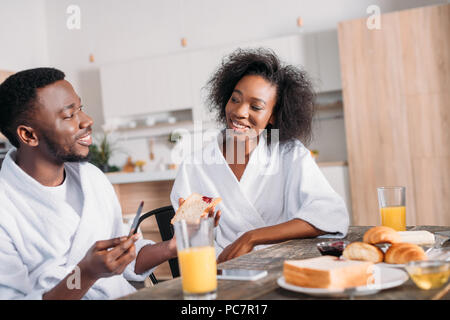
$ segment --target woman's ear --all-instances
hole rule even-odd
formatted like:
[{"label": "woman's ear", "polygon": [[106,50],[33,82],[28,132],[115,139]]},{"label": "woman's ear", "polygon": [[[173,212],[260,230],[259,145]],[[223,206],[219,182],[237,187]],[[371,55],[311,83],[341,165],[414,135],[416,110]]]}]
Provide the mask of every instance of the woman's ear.
[{"label": "woman's ear", "polygon": [[275,116],[276,115],[272,114],[269,120],[269,124],[271,124],[273,126],[275,122]]},{"label": "woman's ear", "polygon": [[22,143],[31,147],[35,147],[39,145],[39,140],[36,134],[36,131],[31,127],[23,125],[19,125],[17,128],[17,132],[18,138]]}]

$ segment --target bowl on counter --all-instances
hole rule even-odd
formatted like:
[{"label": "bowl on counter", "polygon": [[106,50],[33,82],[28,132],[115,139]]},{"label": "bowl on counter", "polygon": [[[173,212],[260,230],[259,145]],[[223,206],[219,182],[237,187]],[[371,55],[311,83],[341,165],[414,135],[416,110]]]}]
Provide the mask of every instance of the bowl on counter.
[{"label": "bowl on counter", "polygon": [[450,276],[450,261],[440,260],[424,260],[422,261],[413,261],[406,264],[405,268],[413,282],[421,289],[425,290],[434,289],[441,287],[447,282]]},{"label": "bowl on counter", "polygon": [[341,256],[345,248],[350,242],[345,240],[335,240],[331,241],[326,241],[318,243],[316,244],[317,248],[322,255],[329,255],[339,257]]}]

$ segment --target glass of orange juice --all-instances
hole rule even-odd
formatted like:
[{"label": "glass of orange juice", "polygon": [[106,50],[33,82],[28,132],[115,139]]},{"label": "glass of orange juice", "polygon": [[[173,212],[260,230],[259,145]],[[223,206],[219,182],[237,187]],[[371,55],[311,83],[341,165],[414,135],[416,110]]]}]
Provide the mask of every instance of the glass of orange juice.
[{"label": "glass of orange juice", "polygon": [[406,231],[406,217],[405,194],[405,187],[381,187],[377,188],[379,205],[381,216],[381,224],[384,226],[390,227],[398,231]]},{"label": "glass of orange juice", "polygon": [[184,299],[191,300],[205,300],[216,299],[217,295],[217,270],[213,231],[214,225],[214,218],[201,219],[199,223],[190,223],[185,220],[181,220],[174,223],[174,227],[177,244],[177,249]]}]

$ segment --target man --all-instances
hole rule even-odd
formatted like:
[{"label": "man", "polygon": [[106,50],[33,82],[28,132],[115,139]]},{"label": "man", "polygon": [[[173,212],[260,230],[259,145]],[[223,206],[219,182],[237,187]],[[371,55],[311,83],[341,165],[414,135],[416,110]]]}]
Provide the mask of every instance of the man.
[{"label": "man", "polygon": [[126,236],[128,231],[123,228],[121,209],[113,188],[103,173],[86,161],[91,143],[92,119],[84,113],[81,100],[61,71],[50,68],[38,68],[20,72],[8,78],[0,87],[0,130],[15,147],[9,151],[3,163],[0,174],[0,299],[111,299],[132,293],[135,289],[125,280],[143,281],[157,265],[176,256],[176,244],[174,239],[156,244],[150,241]]}]

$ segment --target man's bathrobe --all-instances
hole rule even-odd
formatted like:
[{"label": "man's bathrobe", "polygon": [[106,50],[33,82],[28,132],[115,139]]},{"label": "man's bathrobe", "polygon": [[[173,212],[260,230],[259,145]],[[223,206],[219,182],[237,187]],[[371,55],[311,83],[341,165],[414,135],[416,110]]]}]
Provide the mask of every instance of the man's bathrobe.
[{"label": "man's bathrobe", "polygon": [[[8,151],[0,172],[0,299],[41,299],[43,294],[51,289],[73,271],[75,266],[83,259],[87,252],[96,241],[127,235],[122,219],[121,208],[112,186],[104,174],[94,166],[88,163],[65,163],[65,170],[76,176],[81,187],[84,200],[81,216],[65,201],[50,196],[43,186],[18,167],[14,161],[16,149]],[[85,295],[83,299],[112,299],[135,292],[134,287],[129,284],[127,280],[143,281],[152,270],[140,275],[134,273],[135,260],[128,266],[122,275],[99,279]],[[141,239],[136,242],[136,254],[144,246],[153,242]],[[77,283],[74,277],[68,286],[73,288]]]},{"label": "man's bathrobe", "polygon": [[[218,226],[215,230],[216,255],[247,231],[259,228],[278,224],[298,218],[307,222],[319,229],[328,232],[327,237],[344,237],[348,231],[349,221],[349,215],[344,201],[332,188],[321,172],[308,150],[298,139],[291,148],[278,144],[273,144],[270,149],[262,135],[261,140],[251,154],[249,162],[239,182],[227,163],[219,147],[218,139],[205,145],[202,149],[186,157],[181,164],[171,194],[171,202],[174,208],[178,209],[178,201],[180,197],[186,199],[193,191],[209,197],[222,197],[222,202],[215,208],[221,210],[222,214]],[[263,247],[258,245],[255,249]]]}]

